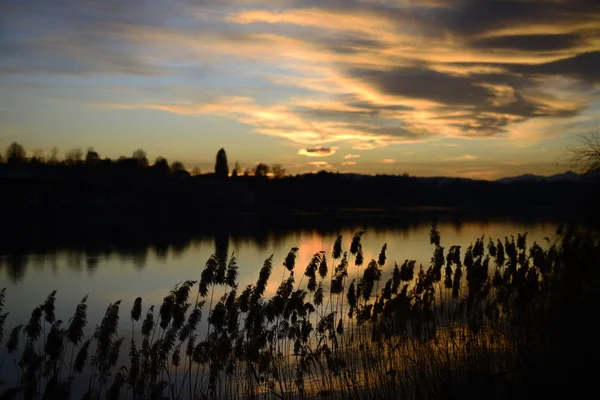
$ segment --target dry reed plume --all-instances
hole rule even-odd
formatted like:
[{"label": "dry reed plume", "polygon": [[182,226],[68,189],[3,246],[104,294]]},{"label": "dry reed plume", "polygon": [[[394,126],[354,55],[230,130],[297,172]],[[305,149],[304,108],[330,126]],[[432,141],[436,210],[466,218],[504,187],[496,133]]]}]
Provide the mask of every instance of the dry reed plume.
[{"label": "dry reed plume", "polygon": [[[442,247],[440,233],[433,227],[429,238],[434,252],[427,267],[408,260],[389,268],[389,278],[383,281],[387,244],[383,246],[377,259],[363,260],[362,231],[353,236],[349,250],[342,249],[342,236],[335,241],[332,252],[316,252],[303,272],[296,267],[297,248],[292,248],[281,265],[281,283],[272,297],[265,298],[266,283],[272,278],[275,259],[267,257],[255,283],[239,289],[237,258],[217,253],[208,259],[198,281],[187,281],[174,286],[159,307],[144,307],[142,298],[135,299],[129,316],[131,333],[126,339],[120,313],[121,301],[110,304],[91,338],[83,337],[87,321],[87,298],[82,299],[68,323],[55,319],[56,292],[52,292],[43,303],[32,311],[29,323],[12,328],[4,345],[0,368],[16,368],[16,382],[3,382],[3,399],[68,398],[78,389],[86,399],[115,398],[152,399],[291,398],[488,398],[541,397],[554,391],[562,380],[569,378],[570,385],[582,387],[587,369],[572,365],[578,340],[592,347],[587,354],[597,354],[592,334],[583,329],[585,320],[597,307],[600,245],[591,235],[573,230],[561,232],[546,250],[536,243],[528,247],[526,234],[499,240],[480,238],[464,250],[460,246]],[[9,313],[2,313],[6,289],[0,292],[0,343],[4,338],[4,327]]]}]

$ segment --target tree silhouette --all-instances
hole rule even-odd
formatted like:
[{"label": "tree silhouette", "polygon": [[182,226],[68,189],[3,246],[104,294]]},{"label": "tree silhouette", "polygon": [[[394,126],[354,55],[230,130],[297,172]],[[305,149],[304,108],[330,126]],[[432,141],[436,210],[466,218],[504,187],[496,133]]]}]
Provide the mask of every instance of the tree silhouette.
[{"label": "tree silhouette", "polygon": [[192,168],[191,173],[192,176],[197,176],[201,174],[201,171],[199,167],[197,166],[196,166]]},{"label": "tree silhouette", "polygon": [[161,157],[157,157],[153,165],[153,169],[166,173],[170,172],[170,169],[168,161],[165,158]]},{"label": "tree silhouette", "polygon": [[215,175],[219,178],[224,179],[228,177],[229,171],[227,156],[225,151],[222,147],[218,152],[216,156],[215,171]]},{"label": "tree silhouette", "polygon": [[241,168],[238,161],[236,161],[235,164],[234,168],[232,172],[232,177],[238,177],[236,176],[241,175]]},{"label": "tree silhouette", "polygon": [[72,165],[79,164],[82,162],[83,158],[83,153],[81,148],[75,148],[73,149],[68,151],[65,156],[65,163],[68,165]]},{"label": "tree silhouette", "polygon": [[87,151],[85,160],[85,164],[88,165],[94,165],[98,164],[100,159],[99,155],[94,149],[90,147]]},{"label": "tree silhouette", "polygon": [[274,177],[277,178],[283,178],[285,175],[286,170],[280,165],[282,164],[273,164],[271,167],[271,172],[272,172]]},{"label": "tree silhouette", "polygon": [[178,172],[185,171],[185,167],[183,163],[179,161],[174,161],[171,165],[171,171],[174,172]]},{"label": "tree silhouette", "polygon": [[58,155],[59,151],[57,147],[55,146],[53,147],[52,147],[48,161],[48,163],[53,165],[58,163]]},{"label": "tree silhouette", "polygon": [[578,137],[579,142],[579,146],[569,148],[571,155],[571,161],[577,169],[579,169],[583,172],[591,172],[600,169],[600,129],[583,134]]},{"label": "tree silhouette", "polygon": [[148,165],[148,160],[146,154],[146,153],[142,148],[135,150],[133,153],[132,158],[136,160],[139,166],[143,167],[147,167]]},{"label": "tree silhouette", "polygon": [[261,163],[259,163],[256,167],[254,173],[255,176],[258,177],[266,177],[268,174],[270,170],[269,166],[265,164]]},{"label": "tree silhouette", "polygon": [[35,149],[30,160],[30,163],[36,164],[40,164],[45,162],[45,160],[44,153],[42,149]]},{"label": "tree silhouette", "polygon": [[24,162],[26,159],[26,153],[23,146],[15,142],[9,145],[6,151],[6,157],[7,163],[12,164],[16,164]]}]

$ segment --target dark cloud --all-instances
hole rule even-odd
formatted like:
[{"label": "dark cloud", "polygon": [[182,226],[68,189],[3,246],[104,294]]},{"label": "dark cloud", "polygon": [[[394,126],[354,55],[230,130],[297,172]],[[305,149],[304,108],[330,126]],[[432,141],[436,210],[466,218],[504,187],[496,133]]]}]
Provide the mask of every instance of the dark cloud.
[{"label": "dark cloud", "polygon": [[[406,2],[369,0],[316,0],[240,1],[182,0],[167,2],[156,0],[136,1],[24,0],[0,4],[0,73],[59,73],[66,74],[111,73],[138,75],[182,75],[181,65],[191,65],[190,76],[197,74],[193,43],[201,43],[205,38],[195,33],[208,31],[232,47],[272,43],[267,36],[286,36],[321,52],[337,54],[320,65],[370,87],[376,94],[431,101],[438,104],[429,109],[430,118],[442,120],[467,135],[492,135],[506,132],[510,124],[536,117],[569,117],[582,112],[583,104],[563,108],[551,105],[540,96],[539,78],[559,76],[572,78],[590,85],[600,81],[600,52],[592,50],[590,39],[600,34],[592,25],[600,19],[600,2],[584,0],[520,0],[498,1],[454,0],[420,2],[415,0]],[[408,104],[378,104],[358,96],[356,88],[347,85],[347,96],[334,96],[334,106],[326,103],[317,106],[289,105],[291,112],[324,137],[331,134],[326,122],[348,131],[407,138],[423,134],[402,119],[413,110]],[[277,5],[278,14],[294,8],[326,10],[333,14],[375,17],[384,33],[379,37],[376,23],[370,30],[331,28],[271,23],[237,25],[221,20],[239,4],[243,9],[271,10]],[[184,52],[157,54],[158,45],[143,38],[145,29],[165,35],[183,48],[190,46]],[[217,20],[197,20],[189,11],[190,5],[219,9]],[[319,147],[300,150],[306,156],[326,156],[335,153],[335,148]],[[452,49],[444,52],[446,43],[453,47],[460,59],[474,59],[468,63],[452,62]],[[495,73],[477,73],[468,68],[478,67],[497,68]],[[569,58],[547,62],[539,55]],[[240,71],[240,78],[224,90],[242,81],[248,71]],[[414,48],[412,37],[418,45],[431,43],[431,47]],[[391,43],[396,34],[401,43]],[[176,38],[191,38],[181,44]],[[273,54],[273,64],[277,63],[279,55]],[[581,54],[585,44],[589,52]],[[382,66],[374,66],[379,59]]]},{"label": "dark cloud", "polygon": [[[420,68],[396,68],[388,71],[360,69],[349,70],[349,75],[366,83],[379,92],[387,95],[432,101],[439,104],[432,118],[447,121],[447,125],[458,129],[468,136],[486,136],[505,133],[508,126],[512,123],[535,117],[570,117],[576,115],[583,110],[584,104],[566,108],[548,106],[546,99],[526,94],[536,86],[526,78],[500,74],[474,74],[466,76],[452,75]],[[401,126],[385,128],[386,132],[397,132],[396,134],[404,135],[411,130]],[[563,64],[536,67],[540,70],[551,71],[563,71]],[[573,68],[581,74],[591,72],[592,68],[580,70]]]},{"label": "dark cloud", "polygon": [[569,58],[541,64],[533,65],[512,65],[506,66],[514,72],[531,75],[553,75],[566,76],[578,79],[596,82],[600,82],[600,52],[589,52]]},{"label": "dark cloud", "polygon": [[357,118],[374,117],[379,113],[377,109],[369,110],[365,109],[361,110],[346,110],[326,108],[326,107],[315,108],[299,106],[292,107],[292,109],[295,114],[311,120],[349,121],[354,120]]},{"label": "dark cloud", "polygon": [[444,28],[456,34],[465,35],[470,35],[476,33],[482,33],[494,28],[499,28],[509,26],[514,26],[516,21],[525,20],[533,17],[539,21],[545,18],[553,17],[558,18],[562,13],[557,11],[564,10],[564,7],[557,9],[555,4],[551,2],[542,2],[512,0],[514,1],[457,1],[455,8],[449,9],[437,10],[434,16]]},{"label": "dark cloud", "polygon": [[[417,2],[349,1],[324,0],[317,2],[317,7],[328,10],[333,13],[354,13],[360,15],[371,15],[385,20],[396,27],[398,32],[432,38],[451,37],[473,38],[491,31],[512,28],[526,29],[532,26],[539,25],[562,27],[571,27],[571,31],[584,29],[585,25],[596,25],[600,16],[600,3],[596,0],[500,0],[496,1],[452,0],[437,2],[438,7],[432,7],[430,3],[421,5]],[[576,37],[571,38],[566,35],[541,35],[537,38],[523,36],[521,42],[516,34],[508,39],[478,39],[473,41],[473,47],[488,49],[549,50],[567,49],[577,42]],[[338,48],[340,52],[353,51],[354,47],[338,46],[333,49]],[[310,8],[312,5],[303,5],[304,0],[297,3],[298,8]]]},{"label": "dark cloud", "polygon": [[166,27],[172,17],[184,15],[180,3],[167,5],[154,0],[142,3],[137,2],[58,0],[50,2],[39,0],[24,0],[1,6],[0,11],[0,55],[3,56],[0,62],[0,73],[24,73],[37,74],[44,73],[67,74],[106,73],[141,75],[160,75],[165,72],[157,64],[148,61],[147,54],[143,54],[135,41],[125,37],[122,33],[137,28]]},{"label": "dark cloud", "polygon": [[537,51],[547,51],[564,50],[573,47],[582,41],[581,34],[538,34],[536,35],[519,35],[505,36],[477,39],[470,42],[471,47],[483,49],[501,49],[514,50]]},{"label": "dark cloud", "polygon": [[[530,24],[546,23],[557,26],[570,24],[575,25],[587,22],[596,22],[600,11],[600,6],[596,0],[568,0],[562,1],[546,0],[529,1],[525,0],[480,1],[464,0],[455,0],[451,7],[428,10],[418,10],[412,11],[411,17],[418,20],[422,27],[432,33],[438,33],[444,31],[461,36],[469,36],[486,32],[496,29],[511,27],[523,28]],[[390,18],[394,18],[394,13],[386,13]],[[399,10],[395,13],[404,14],[406,10]]]},{"label": "dark cloud", "polygon": [[329,51],[339,54],[354,54],[363,52],[366,50],[372,51],[385,49],[386,45],[379,41],[374,39],[358,38],[348,34],[346,37],[337,37],[326,42],[315,41],[317,45],[324,48]]},{"label": "dark cloud", "polygon": [[385,112],[408,111],[413,109],[411,107],[400,105],[378,105],[371,102],[359,100],[354,96],[340,96],[338,100],[341,107],[333,108],[326,105],[319,105],[315,107],[301,106],[295,106],[291,108],[295,114],[311,120],[324,120],[350,122],[367,121],[381,116]]},{"label": "dark cloud", "polygon": [[363,100],[359,100],[351,97],[345,100],[345,102],[348,106],[373,111],[379,113],[382,111],[409,111],[415,108],[403,105],[381,105],[371,102]]},{"label": "dark cloud", "polygon": [[397,120],[392,122],[384,123],[380,125],[375,129],[371,130],[370,133],[375,134],[404,138],[411,139],[417,139],[423,136],[418,133],[410,131],[399,122]]},{"label": "dark cloud", "polygon": [[349,75],[355,78],[368,83],[380,92],[389,95],[429,100],[444,104],[467,105],[487,100],[492,94],[483,87],[474,85],[475,81],[471,77],[453,76],[422,68],[410,67],[408,68],[398,68],[387,70],[354,69],[349,71]]},{"label": "dark cloud", "polygon": [[316,148],[312,148],[300,149],[298,152],[299,155],[304,155],[310,157],[323,157],[332,155],[336,152],[334,148],[328,147],[320,147]]}]

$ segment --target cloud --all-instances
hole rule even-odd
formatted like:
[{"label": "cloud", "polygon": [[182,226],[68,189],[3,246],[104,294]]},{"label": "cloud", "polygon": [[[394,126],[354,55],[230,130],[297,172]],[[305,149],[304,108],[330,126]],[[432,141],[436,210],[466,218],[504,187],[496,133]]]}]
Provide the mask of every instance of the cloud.
[{"label": "cloud", "polygon": [[181,14],[181,4],[170,7],[155,1],[151,6],[141,7],[135,2],[80,2],[65,0],[49,3],[39,0],[25,0],[17,3],[0,6],[0,24],[3,28],[3,40],[0,40],[0,53],[5,55],[0,67],[0,74],[56,74],[81,75],[93,73],[150,76],[166,75],[165,61],[151,56],[153,50],[144,46],[135,46],[135,39],[123,35],[128,29],[163,26],[166,19]]},{"label": "cloud", "polygon": [[397,162],[393,159],[383,159],[381,162],[384,164],[394,164]]},{"label": "cloud", "polygon": [[[241,96],[218,96],[201,102],[145,103],[94,103],[99,107],[119,109],[147,109],[158,110],[181,115],[202,115],[211,114],[235,119],[243,123],[254,127],[255,131],[262,134],[286,139],[294,143],[309,146],[325,143],[334,143],[347,142],[357,149],[369,149],[418,140],[417,138],[399,128],[382,127],[372,124],[353,120],[347,121],[311,120],[301,114],[297,114],[293,106],[278,105],[274,106],[263,105],[255,103],[252,98]],[[309,147],[300,150],[298,154],[305,155],[311,154],[322,156],[334,154],[337,147],[322,147],[316,148]],[[329,154],[322,150],[329,149]],[[308,151],[317,149],[321,151]]]},{"label": "cloud", "polygon": [[336,152],[335,148],[329,147],[316,147],[318,148],[314,148],[300,149],[298,152],[299,155],[302,155],[310,157],[323,157],[332,155]]},{"label": "cloud", "polygon": [[347,162],[342,162],[342,164],[340,165],[347,166],[352,166],[357,164],[356,162],[352,161],[345,161]]},{"label": "cloud", "polygon": [[[352,78],[364,82],[378,92],[396,99],[399,104],[408,98],[429,102],[420,107],[421,111],[401,114],[406,130],[416,133],[432,132],[443,129],[449,136],[488,136],[505,134],[513,123],[536,117],[566,117],[575,115],[583,111],[588,103],[574,98],[553,104],[553,95],[545,91],[540,82],[528,81],[524,78],[514,77],[503,78],[497,75],[488,74],[456,75],[416,67],[383,70],[357,69],[347,71]],[[580,74],[593,74],[593,71],[581,66]],[[543,69],[542,65],[533,68]]]},{"label": "cloud", "polygon": [[563,59],[535,65],[515,65],[507,67],[513,72],[528,75],[539,76],[566,76],[585,81],[600,82],[600,70],[594,67],[600,63],[600,51],[594,51],[577,55]]},{"label": "cloud", "polygon": [[391,96],[414,98],[431,101],[433,103],[451,105],[467,105],[472,104],[474,99],[485,101],[490,95],[489,91],[482,87],[475,85],[472,79],[464,77],[457,77],[422,68],[412,67],[404,68],[399,68],[382,70],[376,69],[352,69],[347,72],[352,78],[366,82],[379,92]]},{"label": "cloud", "polygon": [[490,49],[513,50],[540,51],[553,51],[569,49],[579,44],[583,39],[582,34],[572,33],[565,34],[544,34],[522,35],[514,35],[478,38],[470,42],[470,46],[477,48]]},{"label": "cloud", "polygon": [[318,28],[329,31],[349,31],[378,37],[396,29],[394,23],[383,16],[379,16],[375,14],[360,14],[350,6],[346,8],[341,7],[337,7],[334,13],[332,9],[322,8],[308,8],[290,9],[280,12],[275,12],[264,10],[252,10],[230,15],[228,19],[232,22],[243,24],[261,23],[298,25],[304,27]]},{"label": "cloud", "polygon": [[454,157],[442,157],[441,160],[450,162],[465,161],[472,161],[478,159],[478,157],[473,155],[467,154],[463,155]]},{"label": "cloud", "polygon": [[315,161],[306,163],[317,168],[326,169],[328,169],[332,168],[332,165],[327,162],[323,161]]},{"label": "cloud", "polygon": [[348,159],[356,158],[360,158],[360,155],[358,154],[346,154],[343,158],[347,160]]},{"label": "cloud", "polygon": [[[58,76],[68,87],[86,84],[93,90],[72,90],[72,102],[80,102],[81,93],[99,93],[98,86],[110,84],[138,89],[152,79],[161,89],[151,97],[141,93],[126,98],[104,90],[101,105],[109,108],[158,110],[186,116],[212,115],[239,121],[256,133],[279,138],[304,147],[298,154],[309,156],[333,155],[335,146],[343,144],[359,151],[444,138],[497,138],[514,141],[527,135],[521,127],[531,125],[541,128],[527,138],[536,141],[558,133],[551,126],[580,117],[599,97],[600,65],[600,7],[587,0],[566,1],[552,0],[527,1],[395,0],[317,1],[277,0],[277,8],[268,0],[197,1],[99,2],[24,0],[0,5],[0,24],[3,28],[0,43],[0,79],[35,82],[41,75]],[[202,97],[207,91],[221,95]]]}]

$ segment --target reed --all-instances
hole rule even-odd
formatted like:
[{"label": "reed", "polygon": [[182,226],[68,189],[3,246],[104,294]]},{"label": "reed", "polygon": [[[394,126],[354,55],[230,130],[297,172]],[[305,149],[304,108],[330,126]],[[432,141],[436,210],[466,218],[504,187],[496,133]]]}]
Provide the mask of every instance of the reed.
[{"label": "reed", "polygon": [[[577,354],[598,355],[593,333],[580,328],[598,307],[600,246],[595,236],[571,229],[560,232],[546,248],[536,243],[527,246],[527,233],[495,240],[480,237],[464,250],[457,246],[443,247],[440,234],[433,226],[429,237],[433,250],[429,265],[417,265],[416,260],[406,260],[385,272],[387,244],[383,245],[377,259],[363,260],[362,231],[353,236],[349,250],[344,250],[341,236],[335,241],[329,261],[325,250],[315,253],[296,284],[296,248],[292,248],[283,261],[281,282],[272,298],[264,295],[274,269],[273,255],[265,260],[256,282],[238,291],[238,264],[234,255],[216,254],[210,257],[198,281],[187,281],[173,286],[157,309],[153,304],[144,311],[141,297],[135,299],[130,313],[131,333],[127,357],[120,357],[126,337],[118,336],[120,301],[110,304],[91,338],[84,338],[84,329],[87,323],[87,296],[83,298],[67,324],[55,318],[56,291],[51,293],[42,305],[33,310],[28,324],[13,327],[3,350],[0,372],[6,357],[13,362],[6,364],[17,369],[16,382],[5,382],[3,398],[69,398],[74,388],[87,387],[85,398],[181,399],[262,398],[268,399],[317,398],[415,399],[426,398],[529,398],[555,394],[562,377],[578,384],[569,390],[584,390],[588,373],[584,367],[572,367]],[[2,314],[6,290],[0,291],[0,342],[9,313]],[[349,255],[354,256],[356,274],[347,287]],[[207,316],[205,337],[198,337],[203,311]],[[225,289],[215,299],[215,286]]]}]

